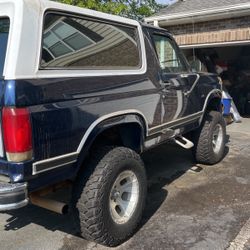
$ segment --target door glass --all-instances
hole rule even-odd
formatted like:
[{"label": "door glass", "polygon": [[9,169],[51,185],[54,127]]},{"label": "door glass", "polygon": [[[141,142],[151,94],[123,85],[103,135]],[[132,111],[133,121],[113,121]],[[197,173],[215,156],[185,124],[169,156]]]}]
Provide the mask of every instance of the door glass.
[{"label": "door glass", "polygon": [[174,73],[181,72],[186,72],[187,68],[182,57],[177,49],[174,45],[172,41],[167,37],[162,35],[153,35],[153,37],[155,45],[156,50],[160,64],[161,67],[164,72]]},{"label": "door glass", "polygon": [[4,77],[3,76],[3,72],[5,59],[7,44],[8,39],[9,27],[10,23],[8,18],[0,18],[0,78]]}]

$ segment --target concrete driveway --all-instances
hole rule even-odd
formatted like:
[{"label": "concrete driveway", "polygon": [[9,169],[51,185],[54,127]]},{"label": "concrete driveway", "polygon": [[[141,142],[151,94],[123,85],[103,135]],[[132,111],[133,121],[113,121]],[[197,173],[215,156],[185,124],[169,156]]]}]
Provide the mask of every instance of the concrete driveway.
[{"label": "concrete driveway", "polygon": [[[192,161],[192,157],[190,152],[175,146],[164,145],[145,154],[144,158],[149,178],[149,186],[147,204],[142,223],[136,234],[132,238],[116,249],[189,249],[205,250],[230,249],[250,249],[250,166],[249,162],[250,154],[250,123],[247,119],[241,125],[231,125],[228,138],[229,142],[225,159],[215,166],[195,166]],[[77,237],[69,216],[61,216],[34,206],[29,206],[21,210],[0,214],[0,250],[25,250],[44,249],[48,250],[85,249],[108,249]]]}]

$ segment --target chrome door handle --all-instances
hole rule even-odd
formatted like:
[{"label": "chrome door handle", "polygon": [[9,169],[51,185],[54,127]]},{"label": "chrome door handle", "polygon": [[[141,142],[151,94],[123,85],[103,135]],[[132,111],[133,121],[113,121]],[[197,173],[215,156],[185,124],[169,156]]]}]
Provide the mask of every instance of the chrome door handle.
[{"label": "chrome door handle", "polygon": [[189,74],[181,74],[180,77],[183,78],[188,78],[189,76]]}]

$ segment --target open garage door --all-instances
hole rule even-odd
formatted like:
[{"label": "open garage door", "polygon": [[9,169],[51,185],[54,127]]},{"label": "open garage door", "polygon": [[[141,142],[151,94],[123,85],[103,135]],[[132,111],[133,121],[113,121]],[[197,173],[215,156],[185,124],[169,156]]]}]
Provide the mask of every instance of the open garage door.
[{"label": "open garage door", "polygon": [[202,71],[212,72],[215,73],[215,72],[219,73],[223,81],[224,86],[228,91],[232,97],[240,113],[244,117],[250,117],[250,45],[248,43],[244,43],[235,45],[226,44],[218,46],[208,46],[192,47],[190,46],[182,48],[187,58],[191,63],[194,59],[199,59],[202,63]]}]

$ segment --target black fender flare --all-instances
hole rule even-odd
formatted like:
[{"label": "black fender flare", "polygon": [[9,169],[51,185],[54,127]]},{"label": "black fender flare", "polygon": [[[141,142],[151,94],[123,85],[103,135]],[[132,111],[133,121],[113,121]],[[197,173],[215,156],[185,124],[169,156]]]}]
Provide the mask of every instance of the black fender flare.
[{"label": "black fender flare", "polygon": [[98,119],[91,125],[85,134],[78,148],[78,150],[79,156],[78,154],[77,169],[79,169],[80,168],[89,150],[93,144],[95,140],[100,134],[106,130],[116,126],[128,124],[136,124],[140,127],[141,133],[141,148],[143,145],[144,141],[148,134],[148,124],[146,119],[142,113],[133,112],[131,113],[121,114],[115,115],[105,116]]},{"label": "black fender flare", "polygon": [[218,89],[213,89],[213,90],[209,92],[204,103],[203,110],[203,114],[201,118],[200,119],[200,123],[201,123],[203,119],[209,104],[213,99],[222,99],[222,90]]}]

